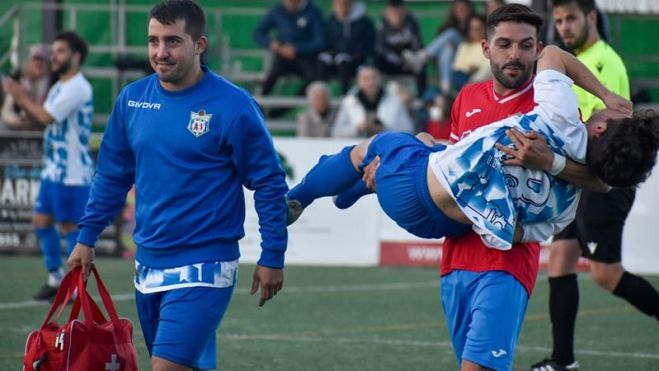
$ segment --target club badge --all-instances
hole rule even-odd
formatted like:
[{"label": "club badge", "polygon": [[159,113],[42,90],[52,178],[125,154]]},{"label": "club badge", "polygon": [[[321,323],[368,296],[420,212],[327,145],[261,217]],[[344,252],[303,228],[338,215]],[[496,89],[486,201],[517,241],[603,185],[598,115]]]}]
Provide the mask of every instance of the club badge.
[{"label": "club badge", "polygon": [[210,121],[212,117],[212,114],[208,114],[202,109],[197,112],[191,112],[190,120],[188,124],[187,129],[196,137],[198,137],[205,134],[209,131]]}]

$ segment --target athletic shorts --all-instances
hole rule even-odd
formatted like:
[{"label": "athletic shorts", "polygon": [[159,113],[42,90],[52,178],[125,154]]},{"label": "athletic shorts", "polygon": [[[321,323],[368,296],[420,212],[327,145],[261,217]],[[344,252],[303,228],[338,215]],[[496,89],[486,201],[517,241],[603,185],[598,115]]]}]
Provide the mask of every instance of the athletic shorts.
[{"label": "athletic shorts", "polygon": [[140,323],[149,354],[175,363],[202,370],[215,369],[217,356],[216,349],[216,331],[229,304],[233,291],[233,286],[225,288],[203,287],[183,288],[147,294],[135,290],[137,309]]},{"label": "athletic shorts", "polygon": [[380,156],[380,165],[376,173],[377,194],[378,200],[384,212],[402,228],[415,235],[422,238],[440,238],[446,236],[460,236],[471,230],[471,226],[453,220],[447,217],[433,202],[428,189],[427,180],[427,169],[430,152],[443,150],[446,146],[429,147],[412,135],[404,133],[388,132],[377,135],[368,146],[368,150],[361,167],[365,166],[373,160],[376,156]]},{"label": "athletic shorts", "polygon": [[511,275],[502,271],[473,272],[462,270],[455,270],[441,277],[441,299],[447,322],[448,329],[459,366],[466,360],[494,370],[511,370],[515,348],[522,326],[528,301],[528,295],[523,285]]},{"label": "athletic shorts", "polygon": [[36,213],[51,215],[58,222],[67,222],[78,223],[84,214],[85,209],[89,196],[90,186],[70,186],[42,179],[34,209]]},{"label": "athletic shorts", "polygon": [[605,263],[621,263],[622,238],[625,221],[633,205],[636,192],[634,188],[615,188],[607,193],[600,193],[583,191],[579,203],[575,220],[562,231],[554,236],[554,240],[569,239],[578,239],[583,256],[593,261]]}]

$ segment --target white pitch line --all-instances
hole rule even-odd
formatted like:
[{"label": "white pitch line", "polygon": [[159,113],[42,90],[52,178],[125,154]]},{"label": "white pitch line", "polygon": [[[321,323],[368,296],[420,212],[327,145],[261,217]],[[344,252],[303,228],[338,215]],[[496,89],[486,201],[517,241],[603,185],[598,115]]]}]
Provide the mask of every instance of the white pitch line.
[{"label": "white pitch line", "polygon": [[[386,345],[421,347],[438,347],[450,349],[453,345],[449,342],[381,339],[377,338],[361,339],[301,336],[231,334],[230,334],[219,335],[226,339],[301,342],[325,342],[329,341],[341,343],[368,343]],[[347,292],[381,290],[398,290],[424,288],[438,288],[439,281],[426,281],[424,282],[398,282],[377,284],[320,286],[311,286],[305,287],[301,286],[285,287],[283,293]],[[659,359],[659,354],[647,353],[629,353],[581,349],[574,352],[578,354],[603,357],[622,358]],[[15,309],[42,306],[47,306],[51,304],[41,301],[28,300],[30,301],[0,303],[0,310]],[[551,348],[519,345],[516,350],[523,352],[546,353],[550,352]],[[111,295],[114,302],[134,300],[134,292]],[[250,290],[246,288],[236,290],[236,294],[248,294]]]},{"label": "white pitch line", "polygon": [[[251,340],[274,341],[303,342],[325,342],[371,344],[400,346],[421,347],[438,347],[451,349],[453,345],[449,342],[434,341],[399,340],[393,339],[367,338],[345,338],[302,336],[274,335],[223,334],[220,334],[220,338],[232,340]],[[653,359],[659,359],[659,354],[647,353],[630,353],[610,351],[600,351],[594,350],[583,349],[574,351],[578,354],[601,357],[622,358]],[[518,352],[549,353],[552,349],[546,347],[518,345],[516,349]]]},{"label": "white pitch line", "polygon": [[[320,286],[294,286],[290,287],[284,286],[282,294],[314,293],[333,292],[354,292],[378,290],[382,291],[393,290],[399,290],[425,288],[439,288],[439,281],[426,281],[424,282],[397,282],[377,284],[348,285]],[[17,309],[44,306],[50,306],[49,302],[29,300],[27,301],[0,303],[0,310]],[[113,301],[117,302],[134,300],[134,293],[123,293],[121,294],[112,295]],[[236,294],[249,294],[249,289],[243,288],[235,291]]]}]

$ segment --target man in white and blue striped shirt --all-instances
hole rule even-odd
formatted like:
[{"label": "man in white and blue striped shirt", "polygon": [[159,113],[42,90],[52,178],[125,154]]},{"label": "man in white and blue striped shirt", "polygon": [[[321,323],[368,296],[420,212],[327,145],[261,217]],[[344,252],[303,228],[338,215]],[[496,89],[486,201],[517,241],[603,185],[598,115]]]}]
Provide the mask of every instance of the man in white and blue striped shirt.
[{"label": "man in white and blue striped shirt", "polygon": [[79,70],[87,54],[87,46],[84,40],[74,32],[63,32],[55,37],[51,58],[52,71],[59,75],[59,79],[51,88],[43,106],[31,101],[26,91],[16,82],[7,78],[3,79],[3,89],[15,99],[16,103],[38,122],[46,126],[44,133],[44,165],[41,177],[40,190],[35,204],[33,224],[40,243],[49,275],[47,284],[34,296],[34,300],[49,300],[54,298],[63,275],[61,252],[60,235],[65,236],[67,243],[67,255],[71,252],[77,240],[78,232],[76,225],[84,211],[94,170],[93,164],[89,149],[89,141],[93,112],[92,87]]}]

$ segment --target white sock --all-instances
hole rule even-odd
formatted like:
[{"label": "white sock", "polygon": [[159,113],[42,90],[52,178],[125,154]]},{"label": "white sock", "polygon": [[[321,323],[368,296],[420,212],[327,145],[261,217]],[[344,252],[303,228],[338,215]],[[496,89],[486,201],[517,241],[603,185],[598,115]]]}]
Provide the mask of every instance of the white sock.
[{"label": "white sock", "polygon": [[53,288],[59,287],[64,275],[64,272],[62,268],[57,269],[59,270],[53,272],[49,272],[48,277],[48,285],[51,287],[55,287]]}]

